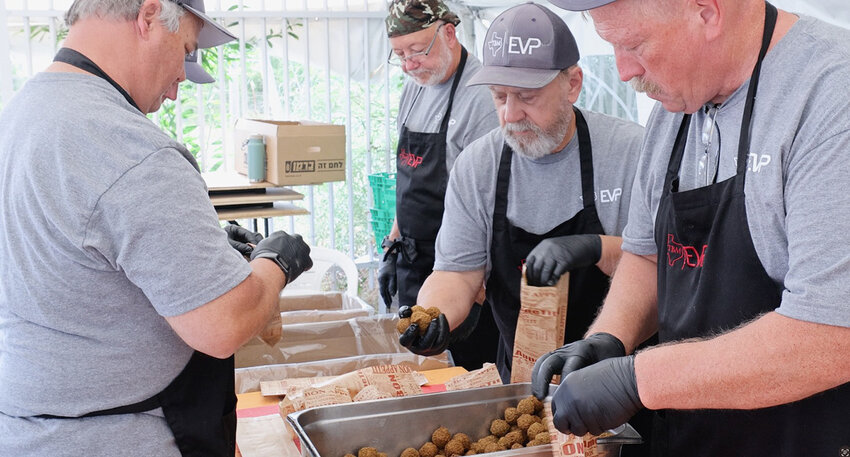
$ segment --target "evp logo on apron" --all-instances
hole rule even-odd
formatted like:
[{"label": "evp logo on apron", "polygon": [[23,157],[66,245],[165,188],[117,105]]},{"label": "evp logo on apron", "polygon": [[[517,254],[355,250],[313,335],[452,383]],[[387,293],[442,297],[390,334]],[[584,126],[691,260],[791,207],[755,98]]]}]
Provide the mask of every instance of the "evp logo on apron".
[{"label": "evp logo on apron", "polygon": [[423,156],[408,152],[406,148],[402,147],[400,150],[398,164],[402,166],[413,168],[418,168],[422,164],[423,160]]},{"label": "evp logo on apron", "polygon": [[667,248],[668,266],[675,266],[680,260],[682,263],[681,267],[683,270],[686,266],[690,268],[699,268],[703,267],[705,255],[708,245],[704,244],[699,251],[695,246],[684,245],[675,241],[673,234],[667,234]]}]

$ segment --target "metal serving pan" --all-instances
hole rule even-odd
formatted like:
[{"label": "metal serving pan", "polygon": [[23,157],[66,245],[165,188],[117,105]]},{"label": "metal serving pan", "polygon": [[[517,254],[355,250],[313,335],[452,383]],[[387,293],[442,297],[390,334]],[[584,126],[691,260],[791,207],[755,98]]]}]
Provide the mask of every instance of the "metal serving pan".
[{"label": "metal serving pan", "polygon": [[[431,433],[439,426],[445,426],[453,433],[464,432],[474,440],[489,434],[490,421],[501,416],[505,408],[516,405],[519,400],[531,394],[531,383],[522,383],[463,390],[313,408],[293,413],[286,417],[300,438],[303,457],[342,457],[347,453],[355,453],[361,447],[372,446],[392,457],[396,457],[407,447],[417,448],[430,439]],[[598,440],[599,456],[618,456],[622,444],[637,444],[642,442],[640,436],[628,423],[611,431],[615,434]],[[538,446],[486,454],[490,457],[551,457],[550,446]]]}]

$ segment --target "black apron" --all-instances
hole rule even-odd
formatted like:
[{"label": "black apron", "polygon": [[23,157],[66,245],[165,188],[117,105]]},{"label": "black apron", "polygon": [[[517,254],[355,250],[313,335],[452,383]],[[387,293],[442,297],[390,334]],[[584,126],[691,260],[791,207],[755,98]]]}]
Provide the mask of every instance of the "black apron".
[{"label": "black apron", "polygon": [[[736,175],[719,183],[687,191],[679,191],[679,171],[685,148],[690,115],[684,115],[671,155],[656,220],[655,235],[657,244],[659,336],[661,343],[687,338],[704,337],[728,331],[779,306],[783,287],[768,276],[756,253],[748,225],[745,203],[745,187],[751,118],[761,65],[772,35],[777,15],[776,9],[768,3],[760,57],[751,76],[741,127]],[[656,416],[653,454],[666,456],[716,456],[731,455],[764,456],[838,456],[840,447],[850,445],[850,383],[795,403],[755,410],[703,410],[691,411],[669,410],[659,411]]]},{"label": "black apron", "polygon": [[[497,364],[503,382],[510,383],[511,360],[517,322],[521,303],[520,298],[521,268],[531,250],[544,239],[575,234],[605,234],[595,208],[593,176],[592,151],[588,127],[581,112],[574,108],[579,146],[583,208],[573,217],[544,234],[533,234],[513,225],[507,218],[507,199],[510,179],[513,150],[505,143],[502,150],[497,178],[495,202],[493,217],[493,234],[490,252],[492,265],[486,288],[488,300],[491,304],[501,336],[498,347]],[[608,290],[609,277],[595,265],[570,271],[567,324],[565,334],[565,343],[581,339],[595,316]]]},{"label": "black apron", "polygon": [[[399,306],[415,306],[418,293],[425,280],[432,272],[435,259],[435,242],[442,220],[444,209],[444,201],[449,175],[446,165],[447,133],[455,93],[462,77],[468,55],[467,49],[462,48],[460,62],[454,76],[446,110],[437,133],[412,132],[403,124],[398,143],[396,184],[397,188],[396,218],[401,236],[396,265]],[[494,362],[498,333],[490,306],[484,302],[476,327],[466,340],[451,344],[450,348],[455,364],[470,370],[480,368],[484,362]]]},{"label": "black apron", "polygon": [[[234,375],[234,357],[219,359],[195,351],[182,372],[161,392],[146,400],[133,404],[105,410],[91,412],[79,417],[89,417],[120,414],[142,413],[161,407],[166,420],[174,436],[178,448],[183,456],[202,457],[232,457],[235,453],[236,413],[236,401]],[[139,108],[126,91],[89,59],[77,51],[62,47],[53,60],[70,64],[104,79],[119,91],[133,107]],[[187,158],[197,171],[198,166],[190,154]],[[64,416],[41,415],[42,418],[69,418]]]}]

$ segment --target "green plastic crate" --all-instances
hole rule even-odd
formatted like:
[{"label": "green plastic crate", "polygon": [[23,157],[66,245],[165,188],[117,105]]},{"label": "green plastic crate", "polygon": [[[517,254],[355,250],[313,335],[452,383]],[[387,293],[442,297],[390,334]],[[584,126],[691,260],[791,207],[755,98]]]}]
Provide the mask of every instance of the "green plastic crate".
[{"label": "green plastic crate", "polygon": [[396,201],[396,173],[381,172],[383,173],[375,173],[368,176],[373,195],[374,207],[378,209],[395,211]]},{"label": "green plastic crate", "polygon": [[370,220],[373,230],[376,242],[376,247],[379,253],[383,252],[381,245],[383,238],[389,234],[393,225],[395,214],[394,208],[391,210],[387,210],[376,208],[370,208],[370,212],[371,216]]}]

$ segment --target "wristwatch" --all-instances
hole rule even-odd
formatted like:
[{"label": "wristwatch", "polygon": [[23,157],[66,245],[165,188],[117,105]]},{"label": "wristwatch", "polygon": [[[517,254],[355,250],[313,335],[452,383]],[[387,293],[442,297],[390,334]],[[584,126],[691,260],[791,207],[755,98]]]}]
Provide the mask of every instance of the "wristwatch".
[{"label": "wristwatch", "polygon": [[289,264],[282,259],[275,252],[269,251],[264,251],[256,254],[254,258],[264,258],[269,259],[275,262],[284,273],[286,277],[287,284],[291,282],[290,279],[291,278],[290,273],[291,270]]}]

